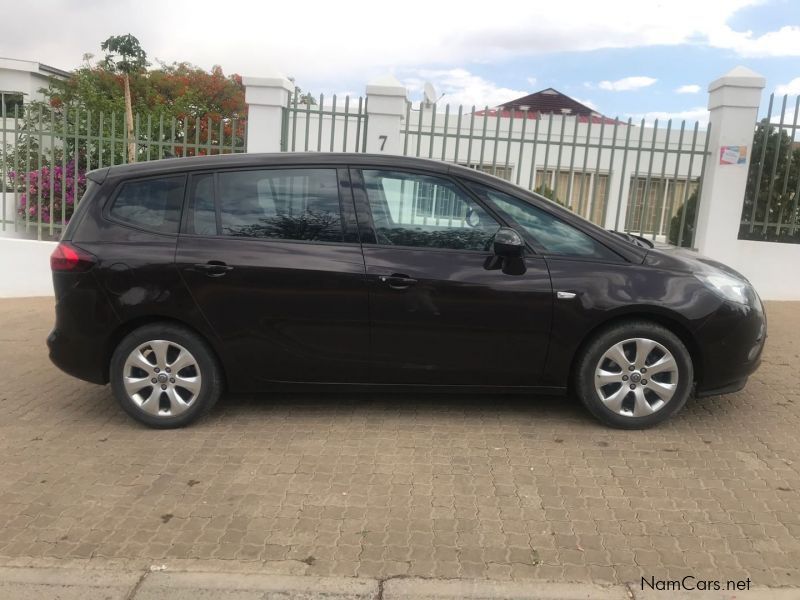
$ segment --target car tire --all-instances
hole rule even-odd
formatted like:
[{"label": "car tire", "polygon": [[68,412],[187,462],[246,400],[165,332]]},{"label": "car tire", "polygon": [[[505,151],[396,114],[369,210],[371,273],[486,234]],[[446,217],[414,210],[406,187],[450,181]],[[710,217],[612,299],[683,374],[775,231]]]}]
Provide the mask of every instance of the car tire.
[{"label": "car tire", "polygon": [[624,429],[642,429],[654,426],[670,418],[682,409],[691,395],[694,385],[694,371],[690,353],[677,335],[661,325],[643,320],[632,320],[614,324],[596,334],[584,348],[574,371],[574,388],[581,401],[596,418],[608,426]]},{"label": "car tire", "polygon": [[154,428],[165,429],[182,427],[196,420],[209,411],[219,399],[223,388],[222,370],[214,353],[204,339],[189,329],[170,323],[153,323],[141,327],[128,334],[118,345],[112,355],[109,372],[113,393],[123,410],[139,422]]}]

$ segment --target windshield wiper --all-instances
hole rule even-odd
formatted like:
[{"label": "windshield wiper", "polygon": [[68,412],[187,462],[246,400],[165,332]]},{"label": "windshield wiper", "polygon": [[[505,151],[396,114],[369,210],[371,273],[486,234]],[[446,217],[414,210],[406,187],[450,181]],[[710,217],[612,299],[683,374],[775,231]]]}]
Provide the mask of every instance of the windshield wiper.
[{"label": "windshield wiper", "polygon": [[612,233],[621,237],[630,243],[637,246],[645,248],[653,248],[654,246],[653,242],[641,236],[636,236],[625,232],[614,230],[608,230]]}]

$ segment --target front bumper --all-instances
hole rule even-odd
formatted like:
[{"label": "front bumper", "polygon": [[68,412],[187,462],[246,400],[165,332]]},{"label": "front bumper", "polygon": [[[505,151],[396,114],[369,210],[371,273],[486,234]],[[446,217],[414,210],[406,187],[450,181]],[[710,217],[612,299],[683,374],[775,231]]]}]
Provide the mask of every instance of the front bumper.
[{"label": "front bumper", "polygon": [[696,396],[706,396],[733,392],[743,388],[751,374],[756,371],[761,362],[761,356],[767,335],[766,319],[760,301],[756,298],[755,305],[748,306],[726,301],[704,324],[698,332],[698,340],[701,346],[703,360],[696,387]]}]

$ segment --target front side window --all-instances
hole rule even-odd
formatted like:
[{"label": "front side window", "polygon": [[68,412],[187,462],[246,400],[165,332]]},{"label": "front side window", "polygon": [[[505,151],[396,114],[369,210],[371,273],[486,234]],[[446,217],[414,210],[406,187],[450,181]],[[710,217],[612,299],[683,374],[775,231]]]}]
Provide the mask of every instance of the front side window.
[{"label": "front side window", "polygon": [[126,182],[122,186],[114,201],[110,211],[110,216],[119,221],[139,228],[158,233],[173,234],[178,231],[183,200],[185,177],[180,175],[152,179]]},{"label": "front side window", "polygon": [[487,212],[448,180],[425,175],[379,170],[363,170],[363,176],[375,227],[378,244],[402,246],[440,248],[483,251],[489,249],[493,237],[500,226]]},{"label": "front side window", "polygon": [[222,234],[230,236],[328,242],[344,242],[337,173],[334,169],[270,169],[222,172],[218,174],[218,197]]},{"label": "front side window", "polygon": [[475,184],[476,191],[526,230],[544,249],[548,253],[554,255],[576,256],[610,260],[620,260],[616,254],[586,234],[545,211],[523,200],[487,187]]}]

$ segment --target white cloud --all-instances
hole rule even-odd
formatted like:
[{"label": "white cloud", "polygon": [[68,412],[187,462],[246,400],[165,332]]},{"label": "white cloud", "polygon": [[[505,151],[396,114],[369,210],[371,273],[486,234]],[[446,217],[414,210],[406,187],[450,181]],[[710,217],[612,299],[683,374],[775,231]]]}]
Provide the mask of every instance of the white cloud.
[{"label": "white cloud", "polygon": [[709,115],[708,110],[704,107],[696,107],[681,111],[653,111],[642,113],[632,113],[625,116],[632,118],[634,124],[639,124],[643,118],[647,125],[651,127],[656,119],[659,121],[659,128],[665,128],[668,120],[672,119],[673,123],[672,126],[673,130],[680,128],[680,121],[687,121],[686,126],[686,132],[690,131],[695,122],[699,122],[701,127],[707,126]]},{"label": "white cloud", "polygon": [[682,85],[676,88],[675,92],[679,94],[694,94],[700,92],[702,86],[695,84],[685,84],[687,85]]},{"label": "white cloud", "polygon": [[783,95],[788,95],[795,96],[800,95],[800,77],[797,77],[785,84],[778,85],[775,90],[776,95],[782,96]]},{"label": "white cloud", "polygon": [[527,80],[527,82],[531,88],[534,88],[537,84],[537,78],[535,77],[528,77]]},{"label": "white cloud", "polygon": [[411,75],[401,80],[409,91],[412,98],[419,99],[425,81],[430,81],[437,90],[438,95],[444,95],[440,102],[441,106],[446,104],[483,107],[487,106],[493,107],[503,103],[526,95],[531,92],[524,90],[517,90],[496,85],[495,83],[473,74],[463,68],[442,70],[413,70]]},{"label": "white cloud", "polygon": [[629,91],[644,88],[652,85],[656,83],[658,79],[645,76],[630,76],[614,81],[601,81],[597,84],[600,89],[612,91]]},{"label": "white cloud", "polygon": [[[409,0],[400,5],[382,0],[350,0],[344,13],[342,4],[325,0],[306,0],[299,12],[297,3],[242,0],[235,7],[235,29],[220,27],[219,3],[208,0],[120,0],[114,3],[97,0],[43,0],[14,4],[14,21],[36,23],[36,36],[24,27],[6,27],[2,34],[3,53],[68,69],[80,63],[83,52],[100,53],[99,44],[108,34],[131,32],[139,38],[151,59],[186,60],[206,68],[220,63],[226,71],[258,76],[275,69],[296,76],[300,87],[359,88],[369,79],[392,70],[446,65],[491,64],[507,58],[564,52],[691,43],[729,49],[744,56],[800,56],[800,26],[788,26],[759,36],[731,29],[726,23],[741,8],[757,4],[763,0],[675,0],[643,3],[639,0],[563,0],[555,11],[550,3],[531,2],[515,5],[512,20],[504,10],[486,11],[484,1],[463,0],[455,11],[451,3]],[[109,31],[98,29],[97,24],[117,24]]]},{"label": "white cloud", "polygon": [[710,46],[734,50],[738,55],[746,57],[761,57],[800,56],[800,26],[785,26],[776,31],[768,32],[756,38],[751,31],[738,32],[723,24],[711,29],[708,34],[708,42]]}]

